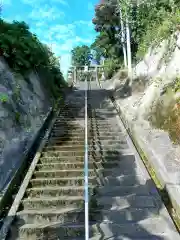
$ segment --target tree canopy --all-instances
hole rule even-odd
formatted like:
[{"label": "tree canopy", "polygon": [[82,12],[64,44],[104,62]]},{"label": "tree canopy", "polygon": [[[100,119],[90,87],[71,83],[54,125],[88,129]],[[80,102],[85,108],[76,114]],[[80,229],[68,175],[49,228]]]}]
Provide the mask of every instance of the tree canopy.
[{"label": "tree canopy", "polygon": [[[95,26],[95,30],[101,34],[95,39],[95,41],[91,46],[100,46],[104,52],[104,49],[107,57],[112,57],[112,53],[119,57],[122,55],[122,50],[121,52],[122,45],[117,36],[121,36],[120,16],[119,11],[120,7],[122,10],[124,23],[125,21],[125,15],[129,14],[128,15],[128,19],[130,23],[132,56],[134,60],[137,56],[137,52],[142,50],[143,46],[147,48],[143,50],[145,51],[151,44],[157,40],[161,40],[169,35],[176,30],[177,25],[180,20],[180,1],[176,0],[171,1],[167,0],[153,0],[149,2],[148,0],[140,1],[137,5],[137,1],[129,0],[131,1],[121,0],[101,0],[99,4],[95,8],[95,16],[92,21]],[[149,34],[147,38],[147,33]],[[151,37],[149,36],[151,32]],[[111,49],[114,48],[114,51]],[[117,46],[119,49],[118,51]],[[108,49],[109,51],[105,50]]]},{"label": "tree canopy", "polygon": [[48,79],[44,79],[44,83],[50,92],[52,94],[58,96],[58,90],[62,84],[65,85],[64,79],[60,70],[59,62],[55,56],[46,45],[41,43],[35,34],[31,33],[29,30],[29,26],[24,22],[13,21],[13,23],[8,23],[1,19],[0,20],[0,49],[1,54],[6,60],[9,65],[14,71],[22,74],[26,74],[30,70],[36,69],[38,73],[38,71],[42,69],[50,74]]},{"label": "tree canopy", "polygon": [[91,51],[90,47],[89,47],[85,45],[76,47],[71,51],[72,55],[72,64],[75,66],[77,66],[90,65],[90,58],[92,55],[91,56]]}]

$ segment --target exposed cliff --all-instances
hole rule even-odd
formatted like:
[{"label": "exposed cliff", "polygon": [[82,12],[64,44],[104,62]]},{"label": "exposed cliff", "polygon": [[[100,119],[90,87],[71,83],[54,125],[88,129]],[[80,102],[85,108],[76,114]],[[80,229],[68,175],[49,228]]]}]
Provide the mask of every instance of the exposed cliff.
[{"label": "exposed cliff", "polygon": [[51,106],[50,97],[43,87],[42,82],[37,73],[32,71],[27,77],[23,77],[22,75],[13,73],[4,59],[1,56],[0,63],[0,189],[2,189],[8,182],[13,174],[13,172],[21,163],[21,157],[23,152],[32,139],[36,132],[42,124],[45,116]]},{"label": "exposed cliff", "polygon": [[178,206],[178,210],[180,215],[180,197],[179,193],[180,187],[180,123],[180,110],[179,106],[180,100],[180,93],[179,95],[180,86],[180,33],[176,32],[168,40],[164,40],[159,46],[158,48],[150,48],[143,60],[137,64],[133,70],[133,90],[131,95],[127,94],[126,84],[128,81],[125,75],[122,78],[122,72],[117,73],[111,81],[105,84],[105,88],[111,89],[115,90],[114,94],[117,101],[116,101],[122,112],[122,116],[127,126],[137,143],[147,156],[157,175],[163,187],[167,189],[174,206]]}]

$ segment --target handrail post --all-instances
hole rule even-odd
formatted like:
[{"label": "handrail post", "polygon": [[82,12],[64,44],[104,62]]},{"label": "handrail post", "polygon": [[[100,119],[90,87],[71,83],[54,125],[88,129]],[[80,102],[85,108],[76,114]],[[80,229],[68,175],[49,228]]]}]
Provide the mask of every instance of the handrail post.
[{"label": "handrail post", "polygon": [[[84,182],[85,200],[85,240],[89,240],[89,205],[88,207],[89,203],[88,184],[88,134],[87,130],[88,126],[88,122],[87,105],[87,95],[88,87],[87,74],[86,76],[86,80],[85,97],[85,154],[84,167],[84,171],[85,175],[84,178]],[[88,69],[88,67],[86,67],[84,71],[87,71]]]}]

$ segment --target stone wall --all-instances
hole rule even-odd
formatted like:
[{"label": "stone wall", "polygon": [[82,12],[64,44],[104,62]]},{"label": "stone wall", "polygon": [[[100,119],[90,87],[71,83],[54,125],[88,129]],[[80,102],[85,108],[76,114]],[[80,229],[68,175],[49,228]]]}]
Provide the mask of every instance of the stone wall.
[{"label": "stone wall", "polygon": [[12,72],[3,58],[0,58],[0,190],[2,191],[7,185],[13,175],[15,170],[20,166],[22,154],[30,143],[38,130],[42,124],[51,106],[49,99],[49,97],[42,84],[42,79],[40,79],[37,73],[33,71],[25,77],[19,75]]},{"label": "stone wall", "polygon": [[117,104],[121,110],[126,126],[130,131],[139,146],[144,152],[154,169],[161,183],[167,190],[173,203],[177,210],[180,217],[180,145],[171,142],[168,132],[152,127],[149,121],[148,122],[146,117],[150,112],[152,106],[160,97],[163,87],[172,82],[176,77],[180,75],[180,33],[177,32],[168,40],[163,41],[158,48],[150,49],[142,61],[136,65],[133,71],[134,75],[134,79],[142,77],[142,75],[147,82],[147,86],[143,92],[132,93],[131,96],[122,98],[119,94],[119,90],[123,82],[119,77],[118,72],[115,76],[108,84],[107,81],[104,85],[105,88],[114,90],[114,94]]}]

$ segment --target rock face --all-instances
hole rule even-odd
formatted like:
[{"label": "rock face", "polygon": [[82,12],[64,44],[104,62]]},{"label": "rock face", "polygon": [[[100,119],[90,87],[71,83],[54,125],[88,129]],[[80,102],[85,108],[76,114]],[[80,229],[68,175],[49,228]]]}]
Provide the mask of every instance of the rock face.
[{"label": "rock face", "polygon": [[[137,93],[125,98],[121,98],[118,91],[122,81],[117,77],[105,84],[104,87],[110,89],[114,89],[116,99],[119,106],[120,107],[127,126],[130,130],[139,145],[142,149],[157,172],[156,172],[163,185],[167,188],[170,195],[174,201],[178,206],[180,215],[180,145],[173,144],[169,137],[168,132],[152,127],[149,121],[148,123],[146,116],[150,113],[151,108],[155,102],[161,98],[160,96],[163,89],[166,85],[171,83],[176,77],[180,75],[180,33],[175,33],[170,40],[163,41],[158,48],[150,49],[144,58],[144,60],[138,63],[133,70],[134,78],[144,77],[144,78],[148,85],[143,92]],[[175,98],[179,97],[179,93],[178,96],[172,96]]]},{"label": "rock face", "polygon": [[7,185],[13,175],[14,172],[21,163],[22,154],[30,143],[35,135],[35,134],[42,124],[45,116],[48,112],[50,107],[50,101],[48,101],[49,98],[41,82],[42,81],[35,72],[31,72],[27,77],[23,77],[19,75],[13,73],[6,63],[3,58],[0,58],[0,190],[2,191]]},{"label": "rock face", "polygon": [[[133,70],[133,79],[143,78],[146,82],[148,86],[143,93],[137,95],[134,105],[138,104],[138,114],[143,115],[147,113],[147,111],[153,103],[154,101],[158,100],[159,96],[163,89],[166,85],[172,82],[176,76],[180,75],[180,32],[175,32],[169,39],[164,41],[160,43],[159,47],[153,48],[149,48],[149,49],[143,60],[136,65]],[[117,90],[121,85],[122,81],[118,74],[118,72],[108,84],[106,82],[106,88],[112,88]],[[129,97],[129,101],[131,101]],[[134,100],[134,95],[133,98]]]}]

